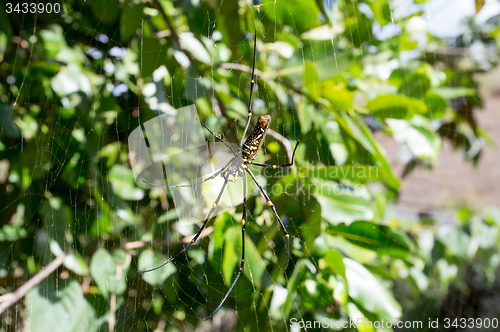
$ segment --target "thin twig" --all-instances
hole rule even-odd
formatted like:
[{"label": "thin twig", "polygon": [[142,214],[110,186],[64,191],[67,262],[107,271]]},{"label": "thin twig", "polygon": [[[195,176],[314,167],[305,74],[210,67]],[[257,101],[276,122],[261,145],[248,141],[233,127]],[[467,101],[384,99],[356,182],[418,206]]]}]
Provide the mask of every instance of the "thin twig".
[{"label": "thin twig", "polygon": [[[223,63],[214,67],[217,68],[242,71],[246,72],[250,74],[252,73],[252,68],[248,66],[242,64],[234,63]],[[269,75],[263,72],[258,69],[255,69],[255,76],[258,76],[264,79],[270,79]]]},{"label": "thin twig", "polygon": [[292,146],[289,140],[277,132],[271,129],[268,129],[268,134],[274,138],[282,143],[286,150],[289,160],[291,161],[292,157]]},{"label": "thin twig", "polygon": [[[425,54],[426,53],[443,55],[460,56],[468,56],[472,55],[471,52],[472,54],[470,47],[457,47],[455,48],[428,48],[424,49]],[[489,48],[488,48],[484,50],[484,55],[500,55],[500,54],[497,50]]]},{"label": "thin twig", "polygon": [[108,329],[110,332],[114,331],[115,325],[115,320],[116,302],[116,294],[112,293],[110,299],[110,311],[109,316]]},{"label": "thin twig", "polygon": [[177,33],[173,27],[171,23],[169,18],[161,5],[158,0],[153,0],[153,4],[156,9],[158,10],[168,26],[170,31],[170,35],[173,41],[179,45],[180,50],[189,55],[190,55],[185,49],[183,46]]},{"label": "thin twig", "polygon": [[12,293],[7,294],[1,297],[5,300],[0,300],[0,314],[4,312],[8,308],[23,297],[30,290],[37,285],[63,264],[64,260],[68,255],[72,253],[72,250],[70,250],[55,259],[39,272],[15,291]]},{"label": "thin twig", "polygon": [[166,323],[167,323],[165,318],[162,314],[159,320],[158,324],[156,328],[153,332],[161,332],[165,331]]}]

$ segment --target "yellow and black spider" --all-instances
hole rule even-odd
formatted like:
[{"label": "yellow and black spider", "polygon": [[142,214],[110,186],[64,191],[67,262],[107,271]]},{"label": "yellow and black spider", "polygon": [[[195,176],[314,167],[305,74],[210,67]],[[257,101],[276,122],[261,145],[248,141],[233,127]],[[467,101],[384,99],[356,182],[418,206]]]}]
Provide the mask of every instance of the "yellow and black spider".
[{"label": "yellow and black spider", "polygon": [[236,181],[237,177],[242,177],[243,181],[243,211],[241,223],[242,225],[242,254],[241,263],[238,274],[222,300],[215,310],[204,320],[210,319],[222,306],[234,287],[244,269],[245,255],[246,206],[246,182],[245,171],[249,174],[264,196],[269,206],[278,220],[285,235],[287,246],[287,255],[285,269],[287,268],[289,260],[289,235],[286,228],[276,210],[267,193],[259,183],[253,173],[247,166],[252,165],[276,169],[293,166],[294,160],[294,156],[299,140],[293,151],[291,162],[283,165],[273,165],[257,163],[252,161],[256,158],[265,138],[269,128],[271,120],[270,115],[264,115],[259,117],[251,133],[245,141],[244,139],[251,121],[252,113],[251,109],[253,92],[255,82],[254,77],[256,54],[256,46],[257,31],[255,31],[252,76],[248,112],[248,119],[240,142],[238,152],[218,135],[214,133],[203,123],[198,118],[197,120],[207,131],[220,141],[233,152],[233,156],[228,163],[213,175],[201,181],[185,185],[173,186],[163,186],[144,181],[146,183],[153,186],[167,188],[190,187],[205,182],[214,178],[219,175],[224,179],[224,183],[218,195],[201,227],[190,242],[178,253],[161,265],[154,268],[142,271],[138,271],[138,273],[144,273],[156,270],[171,262],[188,249],[197,240],[216,208],[231,176],[234,178],[230,181]]}]

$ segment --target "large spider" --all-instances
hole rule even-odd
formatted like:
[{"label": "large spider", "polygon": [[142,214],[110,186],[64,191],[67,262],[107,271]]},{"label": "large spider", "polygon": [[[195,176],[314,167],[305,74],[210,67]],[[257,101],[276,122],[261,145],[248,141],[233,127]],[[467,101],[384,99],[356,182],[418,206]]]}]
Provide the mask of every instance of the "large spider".
[{"label": "large spider", "polygon": [[299,140],[293,151],[291,162],[283,165],[273,165],[257,163],[252,161],[256,158],[265,138],[270,125],[271,119],[270,115],[264,115],[259,117],[251,133],[245,141],[244,139],[251,121],[252,113],[252,100],[254,85],[254,76],[256,56],[256,47],[257,31],[255,31],[254,42],[254,48],[252,74],[248,112],[248,118],[237,152],[218,135],[214,133],[203,123],[198,118],[197,120],[206,130],[225,145],[233,152],[233,156],[228,163],[213,175],[201,181],[185,185],[173,186],[164,186],[155,184],[145,181],[144,182],[150,185],[165,188],[190,187],[207,181],[214,178],[220,174],[224,181],[223,185],[218,195],[201,227],[190,242],[178,253],[161,265],[154,268],[142,271],[138,271],[138,273],[144,273],[156,270],[171,262],[188,249],[197,240],[216,208],[231,176],[234,178],[230,181],[236,181],[237,177],[242,177],[243,181],[243,211],[241,223],[242,227],[242,256],[239,271],[235,279],[222,300],[215,310],[204,320],[210,319],[222,306],[234,287],[244,269],[245,255],[246,208],[246,182],[245,171],[249,174],[264,196],[269,206],[278,220],[285,235],[287,255],[285,269],[287,268],[289,260],[289,234],[268,194],[259,183],[253,173],[247,166],[252,165],[276,169],[293,166],[294,160],[294,156]]}]

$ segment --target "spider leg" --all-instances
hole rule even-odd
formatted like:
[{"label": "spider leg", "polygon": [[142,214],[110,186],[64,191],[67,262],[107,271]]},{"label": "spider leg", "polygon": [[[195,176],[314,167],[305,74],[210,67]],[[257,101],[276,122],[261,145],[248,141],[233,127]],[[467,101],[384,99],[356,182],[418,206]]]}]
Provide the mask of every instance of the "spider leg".
[{"label": "spider leg", "polygon": [[172,261],[177,258],[177,257],[188,249],[189,249],[192,244],[194,244],[197,239],[198,238],[205,227],[212,214],[215,210],[219,202],[222,195],[227,184],[227,180],[226,179],[218,196],[215,201],[206,218],[203,223],[202,227],[200,229],[193,238],[190,243],[189,243],[179,252],[177,254],[161,265],[151,269],[140,271],[137,272],[140,273],[144,273],[153,271],[158,269],[164,266]]},{"label": "spider leg", "polygon": [[285,235],[286,240],[287,244],[287,255],[285,267],[286,270],[289,262],[289,234],[286,228],[278,214],[274,205],[271,201],[267,193],[258,182],[254,175],[249,168],[244,169],[249,173],[252,178],[254,182],[258,187],[266,199],[267,201],[268,206],[270,206],[273,212],[277,218],[280,224]]},{"label": "spider leg", "polygon": [[255,65],[256,57],[256,48],[257,30],[255,30],[254,39],[254,54],[253,58],[252,75],[251,83],[250,88],[250,94],[248,112],[248,117],[246,125],[242,136],[241,139],[239,147],[240,149],[241,150],[251,119],[252,115],[251,107],[252,105],[253,95],[254,83],[255,85],[254,78]]},{"label": "spider leg", "polygon": [[244,173],[242,177],[243,179],[243,191],[244,195],[243,206],[243,212],[241,224],[242,224],[242,257],[240,267],[237,275],[231,286],[226,294],[216,309],[206,318],[205,317],[204,322],[214,316],[216,312],[220,309],[231,292],[239,278],[244,269],[245,255],[245,242],[246,220],[246,178]]},{"label": "spider leg", "polygon": [[238,155],[234,155],[227,164],[218,171],[209,177],[204,179],[204,180],[193,183],[192,183],[185,185],[165,186],[156,184],[143,180],[143,182],[152,186],[164,188],[172,188],[187,187],[191,187],[195,185],[203,183],[214,178],[227,169],[227,168],[233,161],[237,156]]},{"label": "spider leg", "polygon": [[232,146],[231,146],[226,142],[217,134],[216,134],[212,131],[202,122],[198,119],[196,119],[205,129],[221,142],[232,151],[235,155],[237,154],[234,150]]},{"label": "spider leg", "polygon": [[294,160],[295,152],[300,141],[297,141],[297,143],[293,151],[291,162],[289,164],[279,165],[274,165],[257,163],[249,161],[246,162],[249,164],[255,165],[257,166],[271,168],[276,169],[288,167],[292,166],[294,164]]}]

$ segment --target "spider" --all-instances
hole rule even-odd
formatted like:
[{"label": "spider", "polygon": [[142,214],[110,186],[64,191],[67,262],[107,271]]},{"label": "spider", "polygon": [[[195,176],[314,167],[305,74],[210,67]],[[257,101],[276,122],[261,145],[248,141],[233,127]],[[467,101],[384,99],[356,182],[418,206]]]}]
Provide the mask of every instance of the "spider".
[{"label": "spider", "polygon": [[[270,125],[271,119],[270,115],[264,115],[259,117],[252,131],[246,140],[244,140],[250,124],[252,115],[252,100],[255,81],[254,76],[256,56],[256,47],[257,31],[255,31],[254,40],[254,48],[252,74],[247,122],[237,152],[217,134],[213,133],[207,126],[198,119],[196,119],[208,132],[221,142],[233,152],[233,156],[230,161],[213,175],[201,181],[185,185],[173,186],[166,186],[154,184],[143,180],[147,184],[158,187],[166,188],[189,187],[205,182],[214,178],[220,174],[224,181],[222,187],[207,216],[199,230],[188,244],[179,252],[161,265],[151,269],[140,271],[137,273],[144,273],[156,270],[171,262],[193,245],[204,229],[208,221],[211,217],[219,202],[228,182],[235,181],[238,177],[242,177],[243,181],[243,211],[241,223],[242,227],[242,255],[241,262],[238,273],[224,297],[217,307],[205,320],[211,319],[222,306],[234,287],[244,269],[245,255],[246,208],[246,189],[247,181],[245,175],[246,171],[260,190],[278,220],[286,238],[286,260],[285,269],[287,269],[289,261],[289,234],[268,194],[259,183],[247,165],[253,165],[268,168],[278,169],[292,166],[294,162],[294,156],[299,142],[298,140],[293,152],[291,162],[283,165],[274,165],[257,163],[252,161],[256,158],[265,138]],[[229,180],[232,175],[233,179]]]}]

